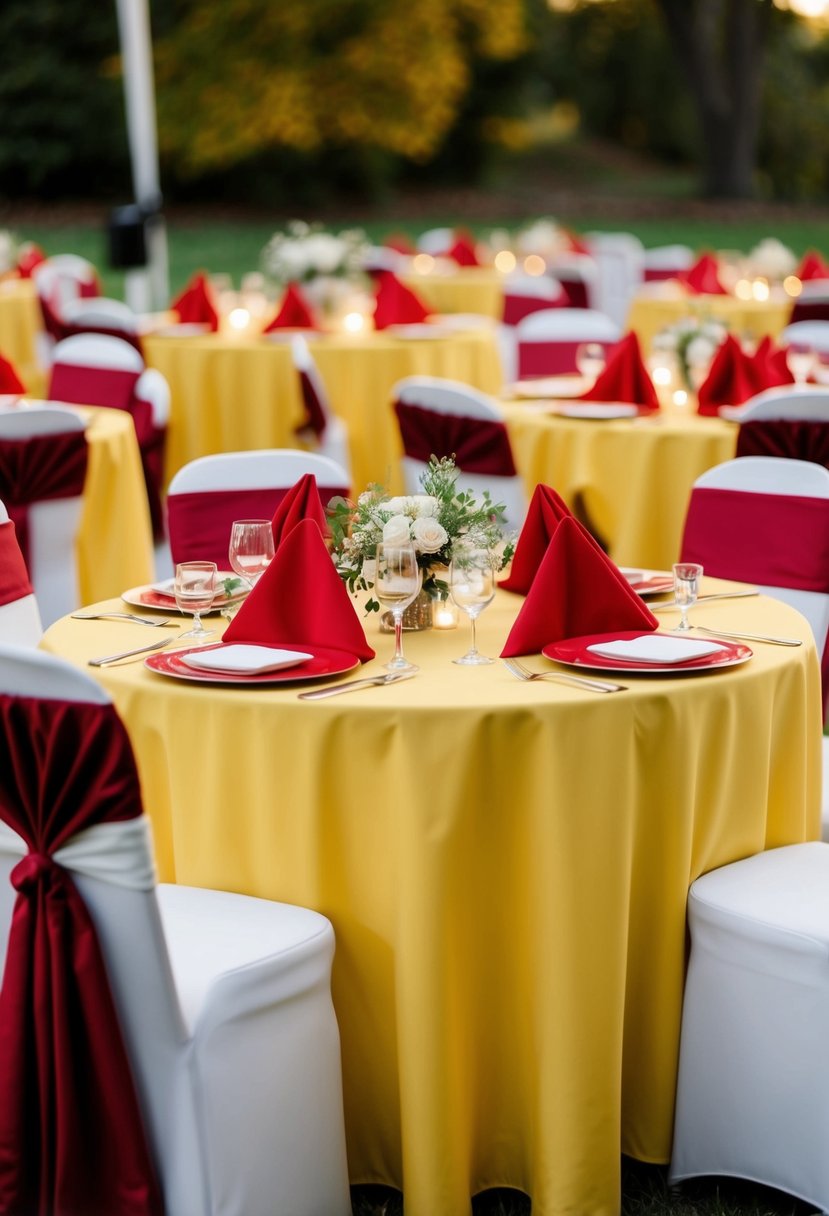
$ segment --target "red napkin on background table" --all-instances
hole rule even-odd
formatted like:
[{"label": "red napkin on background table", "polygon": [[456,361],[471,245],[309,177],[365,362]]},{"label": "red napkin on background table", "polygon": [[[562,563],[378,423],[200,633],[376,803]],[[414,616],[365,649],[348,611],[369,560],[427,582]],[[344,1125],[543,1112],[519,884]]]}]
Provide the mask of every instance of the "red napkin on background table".
[{"label": "red napkin on background table", "polygon": [[550,542],[525,601],[514,623],[501,654],[506,657],[540,652],[548,644],[579,636],[640,629],[644,632],[656,630],[659,622],[586,530],[575,518],[565,518],[559,524]]},{"label": "red napkin on background table", "polygon": [[208,323],[214,333],[218,328],[218,312],[211,298],[211,291],[205,273],[198,273],[193,277],[188,285],[171,304],[171,310],[177,311],[181,323],[200,322]]},{"label": "red napkin on background table", "polygon": [[25,393],[26,390],[11,362],[0,355],[0,393],[6,394]]},{"label": "red napkin on background table", "polygon": [[633,403],[646,410],[659,410],[659,403],[655,388],[642,358],[638,336],[631,330],[618,344],[608,360],[606,366],[591,388],[581,395],[579,399],[598,402],[616,402]]},{"label": "red napkin on background table", "polygon": [[728,334],[714,357],[707,377],[698,390],[698,413],[702,415],[716,415],[721,405],[740,405],[759,392],[775,383],[784,383],[789,381],[772,380],[772,376],[780,374],[769,361],[770,356],[763,352],[762,343],[754,357],[745,353],[734,335]]},{"label": "red napkin on background table", "polygon": [[728,294],[718,278],[718,266],[716,257],[709,253],[705,253],[687,270],[675,277],[695,294]]},{"label": "red napkin on background table", "polygon": [[45,255],[40,247],[31,241],[22,246],[20,252],[17,263],[17,269],[21,278],[31,278],[33,272],[36,267],[46,260]]},{"label": "red napkin on background table", "polygon": [[375,329],[381,330],[392,324],[406,324],[423,322],[430,314],[429,310],[416,293],[401,282],[393,272],[384,271],[380,273],[375,295],[376,303],[374,318]]},{"label": "red napkin on background table", "polygon": [[392,233],[383,238],[382,244],[387,248],[402,254],[412,256],[416,254],[417,250],[416,246],[405,233]]},{"label": "red napkin on background table", "polygon": [[759,344],[751,360],[755,375],[756,381],[759,386],[756,391],[787,384],[794,383],[794,378],[788,366],[786,348],[776,346],[771,336],[766,335]]},{"label": "red napkin on background table", "polygon": [[817,250],[808,250],[795,273],[801,281],[806,281],[818,279],[829,279],[829,266]]},{"label": "red napkin on background table", "polygon": [[480,266],[476,251],[474,239],[467,234],[457,234],[455,241],[445,255],[461,266]]},{"label": "red napkin on background table", "polygon": [[563,519],[572,517],[572,513],[564,501],[553,488],[539,483],[535,489],[519,536],[509,575],[498,584],[501,588],[525,594],[529,591],[551,539]]},{"label": "red napkin on background table", "polygon": [[310,308],[297,285],[291,281],[287,286],[278,312],[262,333],[269,333],[282,328],[315,328],[316,324]]},{"label": "red napkin on background table", "polygon": [[304,519],[283,537],[275,556],[249,594],[224,634],[223,641],[255,643],[279,646],[300,646],[313,651],[314,646],[339,650],[354,655],[364,662],[374,657],[347,591],[335,568],[317,524],[313,519]]},{"label": "red napkin on background table", "polygon": [[581,240],[577,234],[570,229],[565,227],[561,230],[567,241],[569,246],[569,252],[592,256],[592,251],[585,242]]},{"label": "red napkin on background table", "polygon": [[279,548],[282,542],[301,521],[310,519],[316,523],[323,537],[330,534],[324,508],[319,492],[315,476],[311,474],[305,474],[299,480],[286,494],[279,503],[273,516],[272,523],[275,550]]}]

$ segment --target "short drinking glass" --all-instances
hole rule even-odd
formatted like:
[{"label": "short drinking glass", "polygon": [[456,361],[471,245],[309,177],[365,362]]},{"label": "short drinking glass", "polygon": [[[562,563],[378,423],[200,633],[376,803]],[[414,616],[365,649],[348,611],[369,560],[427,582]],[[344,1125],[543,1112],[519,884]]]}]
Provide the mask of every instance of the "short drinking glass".
[{"label": "short drinking glass", "polygon": [[377,545],[373,593],[378,601],[391,610],[394,622],[395,640],[394,657],[384,666],[391,671],[418,671],[417,665],[411,663],[404,657],[402,641],[402,619],[404,611],[414,600],[421,588],[422,574],[417,562],[417,554],[412,544],[390,544],[382,543]]},{"label": "short drinking glass", "polygon": [[180,636],[184,638],[194,638],[201,640],[213,635],[213,631],[206,630],[200,621],[200,613],[212,607],[216,593],[216,580],[217,570],[216,563],[207,561],[189,561],[176,564],[174,590],[177,607],[180,611],[193,614],[193,628]]},{"label": "short drinking glass", "polygon": [[606,360],[606,353],[603,344],[599,342],[586,342],[578,345],[575,354],[575,361],[578,372],[587,379],[594,381],[605,368]]},{"label": "short drinking glass", "polygon": [[470,618],[472,627],[471,647],[463,656],[452,661],[461,665],[480,665],[489,664],[495,661],[477,651],[476,632],[476,619],[495,596],[495,566],[492,552],[488,549],[461,545],[454,546],[448,577],[450,593],[457,606],[465,611]]},{"label": "short drinking glass", "polygon": [[696,563],[675,563],[673,567],[675,601],[680,609],[681,618],[677,629],[684,631],[691,629],[688,619],[689,608],[695,603],[698,597],[701,579],[703,574],[703,566]]}]

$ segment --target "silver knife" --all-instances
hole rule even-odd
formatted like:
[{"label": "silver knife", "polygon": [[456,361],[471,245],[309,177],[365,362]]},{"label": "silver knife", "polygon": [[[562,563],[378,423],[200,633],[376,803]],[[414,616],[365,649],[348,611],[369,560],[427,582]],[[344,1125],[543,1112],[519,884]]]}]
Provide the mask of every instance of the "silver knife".
[{"label": "silver knife", "polygon": [[382,686],[413,677],[417,673],[413,671],[403,671],[399,672],[393,672],[379,676],[354,680],[331,687],[305,692],[298,694],[299,699],[321,699],[372,686]]},{"label": "silver knife", "polygon": [[88,660],[88,665],[96,667],[103,666],[164,648],[173,641],[178,640],[179,634],[172,637],[168,637],[154,643],[138,648]]},{"label": "silver knife", "polygon": [[[699,596],[695,602],[699,604],[717,600],[752,597],[760,595],[757,589],[750,590],[709,594]],[[652,612],[679,609],[680,605],[673,601],[654,604],[649,604],[648,606]]]}]

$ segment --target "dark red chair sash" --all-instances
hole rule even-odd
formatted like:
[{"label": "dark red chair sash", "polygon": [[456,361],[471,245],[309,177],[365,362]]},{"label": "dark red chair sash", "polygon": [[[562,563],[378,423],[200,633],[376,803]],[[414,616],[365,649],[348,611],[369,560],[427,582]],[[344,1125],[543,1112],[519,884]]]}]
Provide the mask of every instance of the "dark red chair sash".
[{"label": "dark red chair sash", "polygon": [[[272,519],[277,507],[292,487],[276,488],[271,487],[233,490],[197,491],[169,495],[167,499],[167,519],[172,563],[190,560],[213,560],[219,569],[229,570],[228,549],[232,523],[241,519]],[[350,487],[319,487],[319,494],[323,504],[336,495],[347,497]]]},{"label": "dark red chair sash", "polygon": [[[711,488],[694,488],[691,496],[681,548],[681,561],[701,562],[707,575],[767,586],[829,594],[829,500]],[[822,677],[824,709],[829,705],[829,639],[827,635],[822,657]]]},{"label": "dark red chair sash", "polygon": [[301,393],[306,413],[306,419],[297,430],[301,431],[307,429],[313,431],[317,438],[321,438],[326,428],[327,422],[325,412],[312,378],[305,369],[300,369],[299,373]]},{"label": "dark red chair sash", "polygon": [[141,373],[135,370],[90,366],[56,362],[52,369],[48,393],[49,400],[85,405],[104,405],[125,410],[130,408],[135,385]]},{"label": "dark red chair sash", "polygon": [[829,320],[829,299],[799,299],[794,302],[787,324],[808,320]]},{"label": "dark red chair sash", "polygon": [[580,278],[567,278],[553,269],[566,294],[565,306],[573,308],[589,308],[588,288],[586,282]]},{"label": "dark red chair sash", "polygon": [[94,924],[69,872],[53,861],[52,853],[82,829],[98,823],[128,820],[141,814],[139,782],[128,738],[112,707],[52,701],[0,694],[0,818],[25,839],[30,851],[11,871],[16,891],[0,1000],[0,1212],[36,1216],[161,1216],[164,1205],[147,1143],[133,1078]]},{"label": "dark red chair sash", "polygon": [[576,351],[582,341],[523,341],[519,339],[518,346],[518,378],[576,373]]},{"label": "dark red chair sash", "polygon": [[737,439],[736,456],[770,456],[791,458],[817,463],[829,469],[829,421],[819,421],[788,419],[770,419],[743,422],[740,426]]},{"label": "dark red chair sash", "polygon": [[563,292],[557,299],[551,300],[527,295],[508,293],[504,295],[503,318],[503,323],[512,327],[525,317],[539,311],[560,307],[567,303],[566,296]]},{"label": "dark red chair sash", "polygon": [[39,501],[75,497],[82,494],[86,476],[88,453],[85,433],[81,431],[63,433],[40,435],[20,440],[0,439],[0,498],[5,504],[9,515],[16,525],[18,540],[24,557],[29,567],[28,528],[29,507]]},{"label": "dark red chair sash", "polygon": [[440,458],[454,455],[457,467],[466,473],[499,476],[514,476],[516,472],[507,431],[503,422],[441,413],[416,405],[398,401],[394,404],[406,456],[427,464],[433,454]]},{"label": "dark red chair sash", "polygon": [[33,590],[21,549],[17,540],[14,523],[10,520],[0,524],[0,606],[7,604],[33,594]]}]

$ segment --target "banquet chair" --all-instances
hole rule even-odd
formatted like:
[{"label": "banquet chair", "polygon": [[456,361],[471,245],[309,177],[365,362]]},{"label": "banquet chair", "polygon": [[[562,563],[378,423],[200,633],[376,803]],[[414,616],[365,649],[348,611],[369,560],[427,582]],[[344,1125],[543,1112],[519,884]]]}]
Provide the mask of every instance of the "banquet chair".
[{"label": "banquet chair", "polygon": [[351,462],[348,429],[345,422],[333,412],[325,385],[305,337],[301,335],[294,335],[291,340],[291,351],[294,367],[299,377],[302,397],[308,420],[301,430],[301,434],[312,439],[315,452],[334,461],[344,469],[350,478]]},{"label": "banquet chair", "polygon": [[590,255],[582,253],[566,253],[557,255],[549,268],[566,294],[566,306],[573,308],[599,308],[598,297],[598,266],[595,259]]},{"label": "banquet chair", "polygon": [[164,518],[161,497],[164,457],[170,408],[170,389],[165,377],[156,369],[146,368],[141,352],[116,335],[100,333],[81,333],[60,340],[54,347],[48,394],[50,400],[126,410],[133,418],[141,458],[154,536],[157,540],[164,534]]},{"label": "banquet chair", "polygon": [[817,463],[829,469],[829,387],[783,385],[764,390],[748,400],[739,411],[736,456],[776,456]]},{"label": "banquet chair", "polygon": [[610,316],[620,327],[625,325],[632,298],[644,280],[644,247],[639,238],[630,233],[591,232],[586,235],[586,242],[597,264],[598,276],[596,307]]},{"label": "banquet chair", "polygon": [[820,355],[829,355],[829,320],[819,320],[803,320],[790,323],[781,332],[779,338],[780,344],[785,347],[794,343],[812,347]]},{"label": "banquet chair", "polygon": [[214,454],[198,458],[183,466],[170,481],[167,498],[168,529],[172,564],[188,560],[214,560],[220,569],[228,569],[228,548],[232,522],[249,518],[272,518],[276,507],[287,491],[306,473],[314,474],[323,505],[334,496],[347,496],[350,490],[349,475],[343,467],[326,456],[294,449],[272,449]]},{"label": "banquet chair", "polygon": [[518,323],[516,329],[518,378],[572,373],[576,371],[576,350],[581,343],[593,341],[614,345],[622,336],[622,331],[615,321],[606,314],[594,309],[553,308],[533,313]]},{"label": "banquet chair", "polygon": [[143,354],[137,315],[130,306],[120,300],[100,296],[91,298],[82,298],[68,301],[63,307],[60,327],[64,338],[83,333],[95,333],[117,337],[127,342]]},{"label": "banquet chair", "polygon": [[643,267],[643,282],[655,282],[667,280],[675,277],[680,273],[690,268],[694,261],[694,251],[690,246],[683,244],[671,244],[648,248],[644,250],[642,263]]},{"label": "banquet chair", "polygon": [[788,324],[793,324],[806,321],[829,320],[829,280],[823,279],[814,279],[802,283],[800,293],[793,302]]},{"label": "banquet chair", "polygon": [[[347,1216],[350,1210],[344,1134],[339,1033],[329,987],[335,938],[329,919],[311,909],[225,891],[156,883],[150,832],[130,742],[106,690],[74,665],[46,653],[0,648],[0,881],[0,954],[6,957],[0,1012],[4,1055],[0,1137],[21,1150],[0,1178],[0,1196],[7,1211],[62,1211],[210,1216]],[[48,982],[26,976],[33,956],[45,947],[49,918],[64,907],[63,933],[51,935]],[[58,1074],[61,1101],[37,1102],[37,1077]],[[56,1144],[64,1157],[59,1171],[49,1150]],[[15,1194],[33,1201],[15,1207]],[[33,1119],[41,1135],[26,1134]]]},{"label": "banquet chair", "polygon": [[428,254],[432,256],[440,256],[446,254],[451,247],[455,238],[455,230],[450,227],[436,227],[423,232],[415,239],[418,252]]},{"label": "banquet chair", "polygon": [[21,410],[0,412],[0,497],[14,520],[44,628],[80,605],[75,559],[75,541],[81,520],[87,461],[87,449],[84,420],[73,410],[52,405],[45,405]]},{"label": "banquet chair", "polygon": [[505,522],[510,529],[518,529],[523,522],[527,506],[523,484],[516,470],[506,427],[497,404],[483,393],[463,383],[429,376],[411,376],[398,381],[392,389],[392,400],[400,431],[403,448],[402,470],[407,494],[422,494],[421,477],[426,470],[431,456],[443,457],[454,456],[459,473],[457,486],[480,498],[485,490],[489,490],[493,501],[505,505]]},{"label": "banquet chair", "polygon": [[36,646],[43,634],[39,611],[22,552],[16,537],[15,528],[2,501],[0,501],[0,645]]},{"label": "banquet chair", "polygon": [[517,378],[517,350],[516,325],[527,316],[539,311],[567,306],[568,300],[565,290],[557,280],[548,275],[537,276],[514,272],[505,276],[503,280],[503,311],[497,334],[504,377],[508,384]]},{"label": "banquet chair", "polygon": [[56,341],[65,336],[62,319],[64,309],[71,301],[100,296],[100,282],[94,265],[86,259],[74,254],[61,254],[48,257],[34,268],[32,276],[40,308],[43,330],[38,334],[36,354],[42,367],[47,370],[51,364],[52,351]]},{"label": "banquet chair", "polygon": [[711,871],[692,883],[687,904],[691,946],[683,1003],[673,1149],[669,1175],[671,1185],[699,1175],[725,1175],[743,1178],[787,1192],[824,1212],[829,1211],[829,1155],[825,1152],[829,1119],[829,1057],[826,1032],[829,1008],[829,845],[821,840],[772,848]]}]

